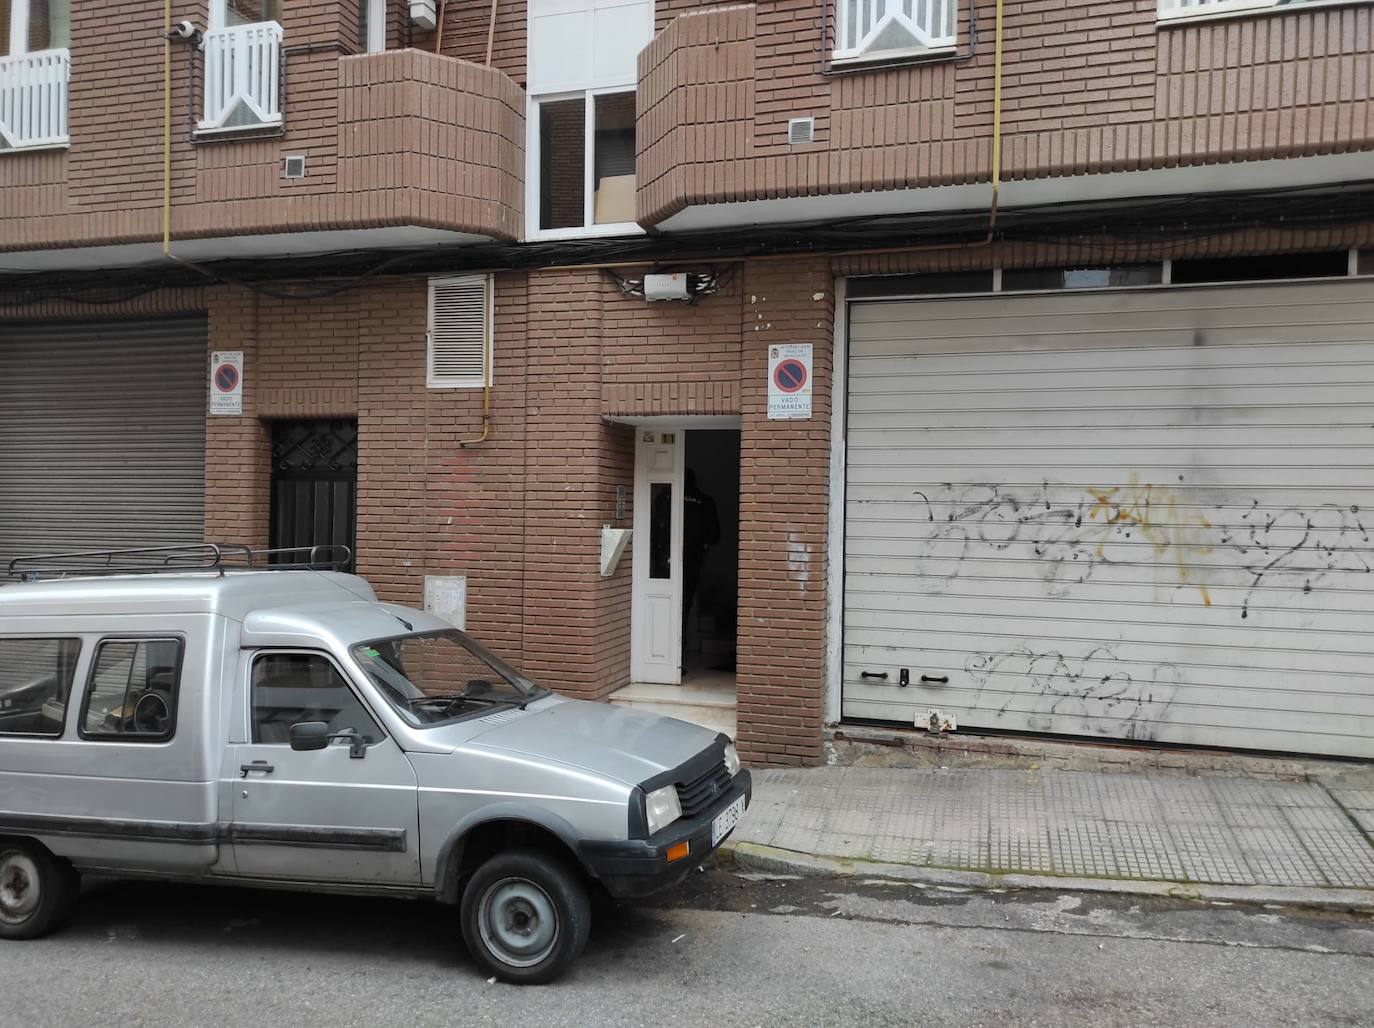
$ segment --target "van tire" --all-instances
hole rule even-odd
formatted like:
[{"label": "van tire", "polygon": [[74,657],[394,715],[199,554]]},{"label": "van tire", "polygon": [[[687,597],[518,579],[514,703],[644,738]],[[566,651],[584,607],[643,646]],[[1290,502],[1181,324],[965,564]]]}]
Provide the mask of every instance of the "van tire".
[{"label": "van tire", "polygon": [[586,946],[591,921],[590,902],[584,882],[564,862],[542,851],[525,849],[499,853],[482,864],[470,878],[463,894],[460,915],[463,936],[470,954],[488,973],[513,984],[543,984],[559,977]]},{"label": "van tire", "polygon": [[58,928],[70,917],[80,890],[80,876],[70,864],[56,857],[40,844],[26,840],[0,839],[0,939],[28,939],[43,936]]}]

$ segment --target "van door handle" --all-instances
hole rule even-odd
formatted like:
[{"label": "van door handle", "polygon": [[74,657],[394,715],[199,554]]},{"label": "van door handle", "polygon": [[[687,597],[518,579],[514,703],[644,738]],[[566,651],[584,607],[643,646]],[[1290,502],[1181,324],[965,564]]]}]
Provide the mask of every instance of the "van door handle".
[{"label": "van door handle", "polygon": [[258,760],[251,763],[241,764],[240,769],[241,773],[241,777],[246,778],[250,772],[261,772],[265,774],[271,774],[274,770],[274,765],[270,764],[265,761]]}]

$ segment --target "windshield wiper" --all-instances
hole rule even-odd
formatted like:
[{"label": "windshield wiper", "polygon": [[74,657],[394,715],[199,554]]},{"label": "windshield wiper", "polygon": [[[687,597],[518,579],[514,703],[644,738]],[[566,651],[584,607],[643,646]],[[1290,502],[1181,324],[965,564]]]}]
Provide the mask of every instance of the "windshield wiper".
[{"label": "windshield wiper", "polygon": [[412,707],[432,703],[442,703],[448,706],[452,706],[460,702],[477,705],[494,706],[507,705],[516,702],[508,699],[500,699],[464,693],[449,693],[445,694],[434,694],[408,701]]}]

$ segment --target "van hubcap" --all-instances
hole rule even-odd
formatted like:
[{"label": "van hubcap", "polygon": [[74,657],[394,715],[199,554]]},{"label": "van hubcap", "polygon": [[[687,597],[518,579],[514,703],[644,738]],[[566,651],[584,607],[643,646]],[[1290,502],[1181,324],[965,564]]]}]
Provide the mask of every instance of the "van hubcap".
[{"label": "van hubcap", "polygon": [[529,880],[511,878],[495,882],[484,894],[479,910],[479,928],[484,943],[489,951],[502,962],[515,967],[530,967],[545,959],[554,946],[558,935],[557,915],[552,902],[543,889]]},{"label": "van hubcap", "polygon": [[25,854],[13,852],[0,855],[0,920],[12,924],[19,924],[28,919],[37,907],[40,899],[39,876],[35,863]]}]

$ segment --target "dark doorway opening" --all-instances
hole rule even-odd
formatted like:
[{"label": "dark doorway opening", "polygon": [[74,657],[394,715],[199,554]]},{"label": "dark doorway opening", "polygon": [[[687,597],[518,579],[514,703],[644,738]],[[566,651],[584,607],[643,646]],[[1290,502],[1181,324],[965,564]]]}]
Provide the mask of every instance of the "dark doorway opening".
[{"label": "dark doorway opening", "polygon": [[274,549],[322,546],[345,546],[350,554],[348,569],[355,567],[358,440],[357,422],[349,419],[275,421],[272,425],[272,477],[269,545]]},{"label": "dark doorway opening", "polygon": [[682,669],[684,682],[710,674],[735,674],[738,596],[739,527],[740,433],[734,430],[692,430],[685,433],[683,517],[683,596]]}]

